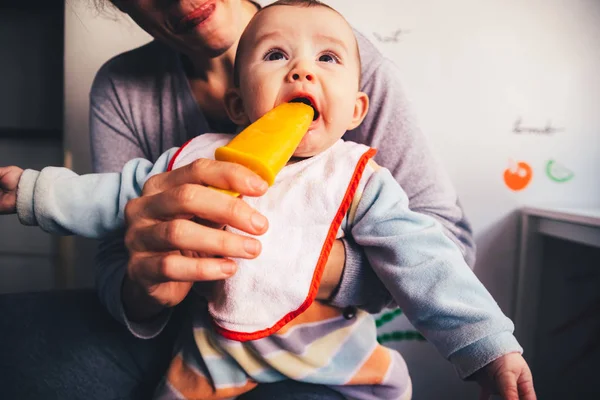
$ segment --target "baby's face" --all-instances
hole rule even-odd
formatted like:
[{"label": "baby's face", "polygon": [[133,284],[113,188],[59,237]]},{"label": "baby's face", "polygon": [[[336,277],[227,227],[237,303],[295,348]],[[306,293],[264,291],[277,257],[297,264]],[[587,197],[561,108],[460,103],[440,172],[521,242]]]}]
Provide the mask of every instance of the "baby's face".
[{"label": "baby's face", "polygon": [[342,137],[346,130],[355,128],[362,120],[368,104],[365,94],[359,92],[359,60],[355,38],[352,30],[344,19],[334,11],[324,7],[274,6],[263,11],[252,22],[244,36],[244,50],[240,60],[240,92],[246,114],[251,123],[279,104],[301,98],[309,101],[315,110],[316,117],[294,155],[298,157],[307,157],[320,153]]}]

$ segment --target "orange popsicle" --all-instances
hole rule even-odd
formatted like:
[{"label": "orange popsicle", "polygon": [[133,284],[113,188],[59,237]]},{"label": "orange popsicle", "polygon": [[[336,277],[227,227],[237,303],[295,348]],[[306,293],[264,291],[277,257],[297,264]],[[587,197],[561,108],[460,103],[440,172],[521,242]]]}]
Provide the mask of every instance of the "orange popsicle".
[{"label": "orange popsicle", "polygon": [[[245,166],[259,175],[271,186],[274,182],[277,175],[290,159],[307,131],[313,119],[314,110],[311,106],[298,102],[293,103],[283,103],[268,112],[237,135],[226,145],[215,150],[215,159],[221,161],[234,162]],[[228,191],[224,191],[233,195],[238,194]]]}]

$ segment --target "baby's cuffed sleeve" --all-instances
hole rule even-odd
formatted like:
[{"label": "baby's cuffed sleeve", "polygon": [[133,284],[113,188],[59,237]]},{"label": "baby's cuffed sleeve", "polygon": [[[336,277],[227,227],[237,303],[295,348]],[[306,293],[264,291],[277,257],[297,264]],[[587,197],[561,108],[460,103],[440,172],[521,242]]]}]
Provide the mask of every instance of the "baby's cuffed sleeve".
[{"label": "baby's cuffed sleeve", "polygon": [[450,355],[449,360],[454,366],[460,378],[465,379],[491,362],[504,355],[511,353],[521,353],[524,351],[510,331],[502,331],[501,332],[487,336],[461,349]]},{"label": "baby's cuffed sleeve", "polygon": [[140,196],[145,181],[151,176],[165,170],[171,157],[177,149],[172,149],[160,157],[155,164],[143,159],[135,159],[128,162],[120,173],[87,174],[79,175],[69,169],[60,167],[46,167],[40,171],[26,170],[22,175],[17,188],[17,213],[21,222],[26,225],[37,225],[46,232],[64,235],[74,234],[90,238],[101,238],[124,226],[124,209],[128,201]]},{"label": "baby's cuffed sleeve", "polygon": [[35,217],[34,206],[34,191],[36,182],[39,175],[39,171],[29,169],[25,169],[22,174],[18,184],[17,193],[16,209],[19,220],[23,225],[30,226],[34,226],[38,225]]}]

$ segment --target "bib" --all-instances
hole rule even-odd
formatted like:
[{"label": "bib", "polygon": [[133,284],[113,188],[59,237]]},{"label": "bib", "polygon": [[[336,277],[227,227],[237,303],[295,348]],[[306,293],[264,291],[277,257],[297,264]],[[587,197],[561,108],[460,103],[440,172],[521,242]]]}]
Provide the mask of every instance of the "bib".
[{"label": "bib", "polygon": [[[217,332],[227,338],[240,341],[254,340],[271,335],[308,308],[316,297],[323,272],[334,241],[343,236],[341,224],[347,213],[367,163],[376,151],[364,145],[340,140],[324,152],[284,167],[265,195],[257,198],[245,197],[245,201],[269,220],[269,229],[263,236],[254,236],[262,245],[261,255],[252,260],[235,258],[238,268],[236,274],[226,280],[215,282],[214,296],[209,303],[209,310]],[[181,147],[170,162],[169,170],[181,167],[201,158],[214,159],[215,149],[228,143],[233,136],[226,134],[203,134],[189,141]],[[226,227],[228,231],[247,236],[253,236],[230,227]]]}]

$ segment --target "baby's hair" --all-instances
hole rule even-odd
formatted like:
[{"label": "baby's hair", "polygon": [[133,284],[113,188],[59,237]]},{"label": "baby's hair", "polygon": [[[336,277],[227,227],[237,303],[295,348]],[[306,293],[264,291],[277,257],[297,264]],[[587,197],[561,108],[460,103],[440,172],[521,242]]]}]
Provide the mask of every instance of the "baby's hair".
[{"label": "baby's hair", "polygon": [[[274,6],[284,6],[309,7],[323,7],[331,10],[337,13],[341,16],[339,12],[330,6],[318,0],[279,0],[263,7],[254,1],[249,1],[260,9],[253,18],[255,18],[258,14],[267,9]],[[238,88],[240,84],[239,64],[239,60],[242,48],[242,40],[240,40],[235,56],[233,74],[233,83],[236,88]],[[356,52],[358,57],[359,73],[359,81],[361,74],[361,61],[357,41],[356,43]]]}]

